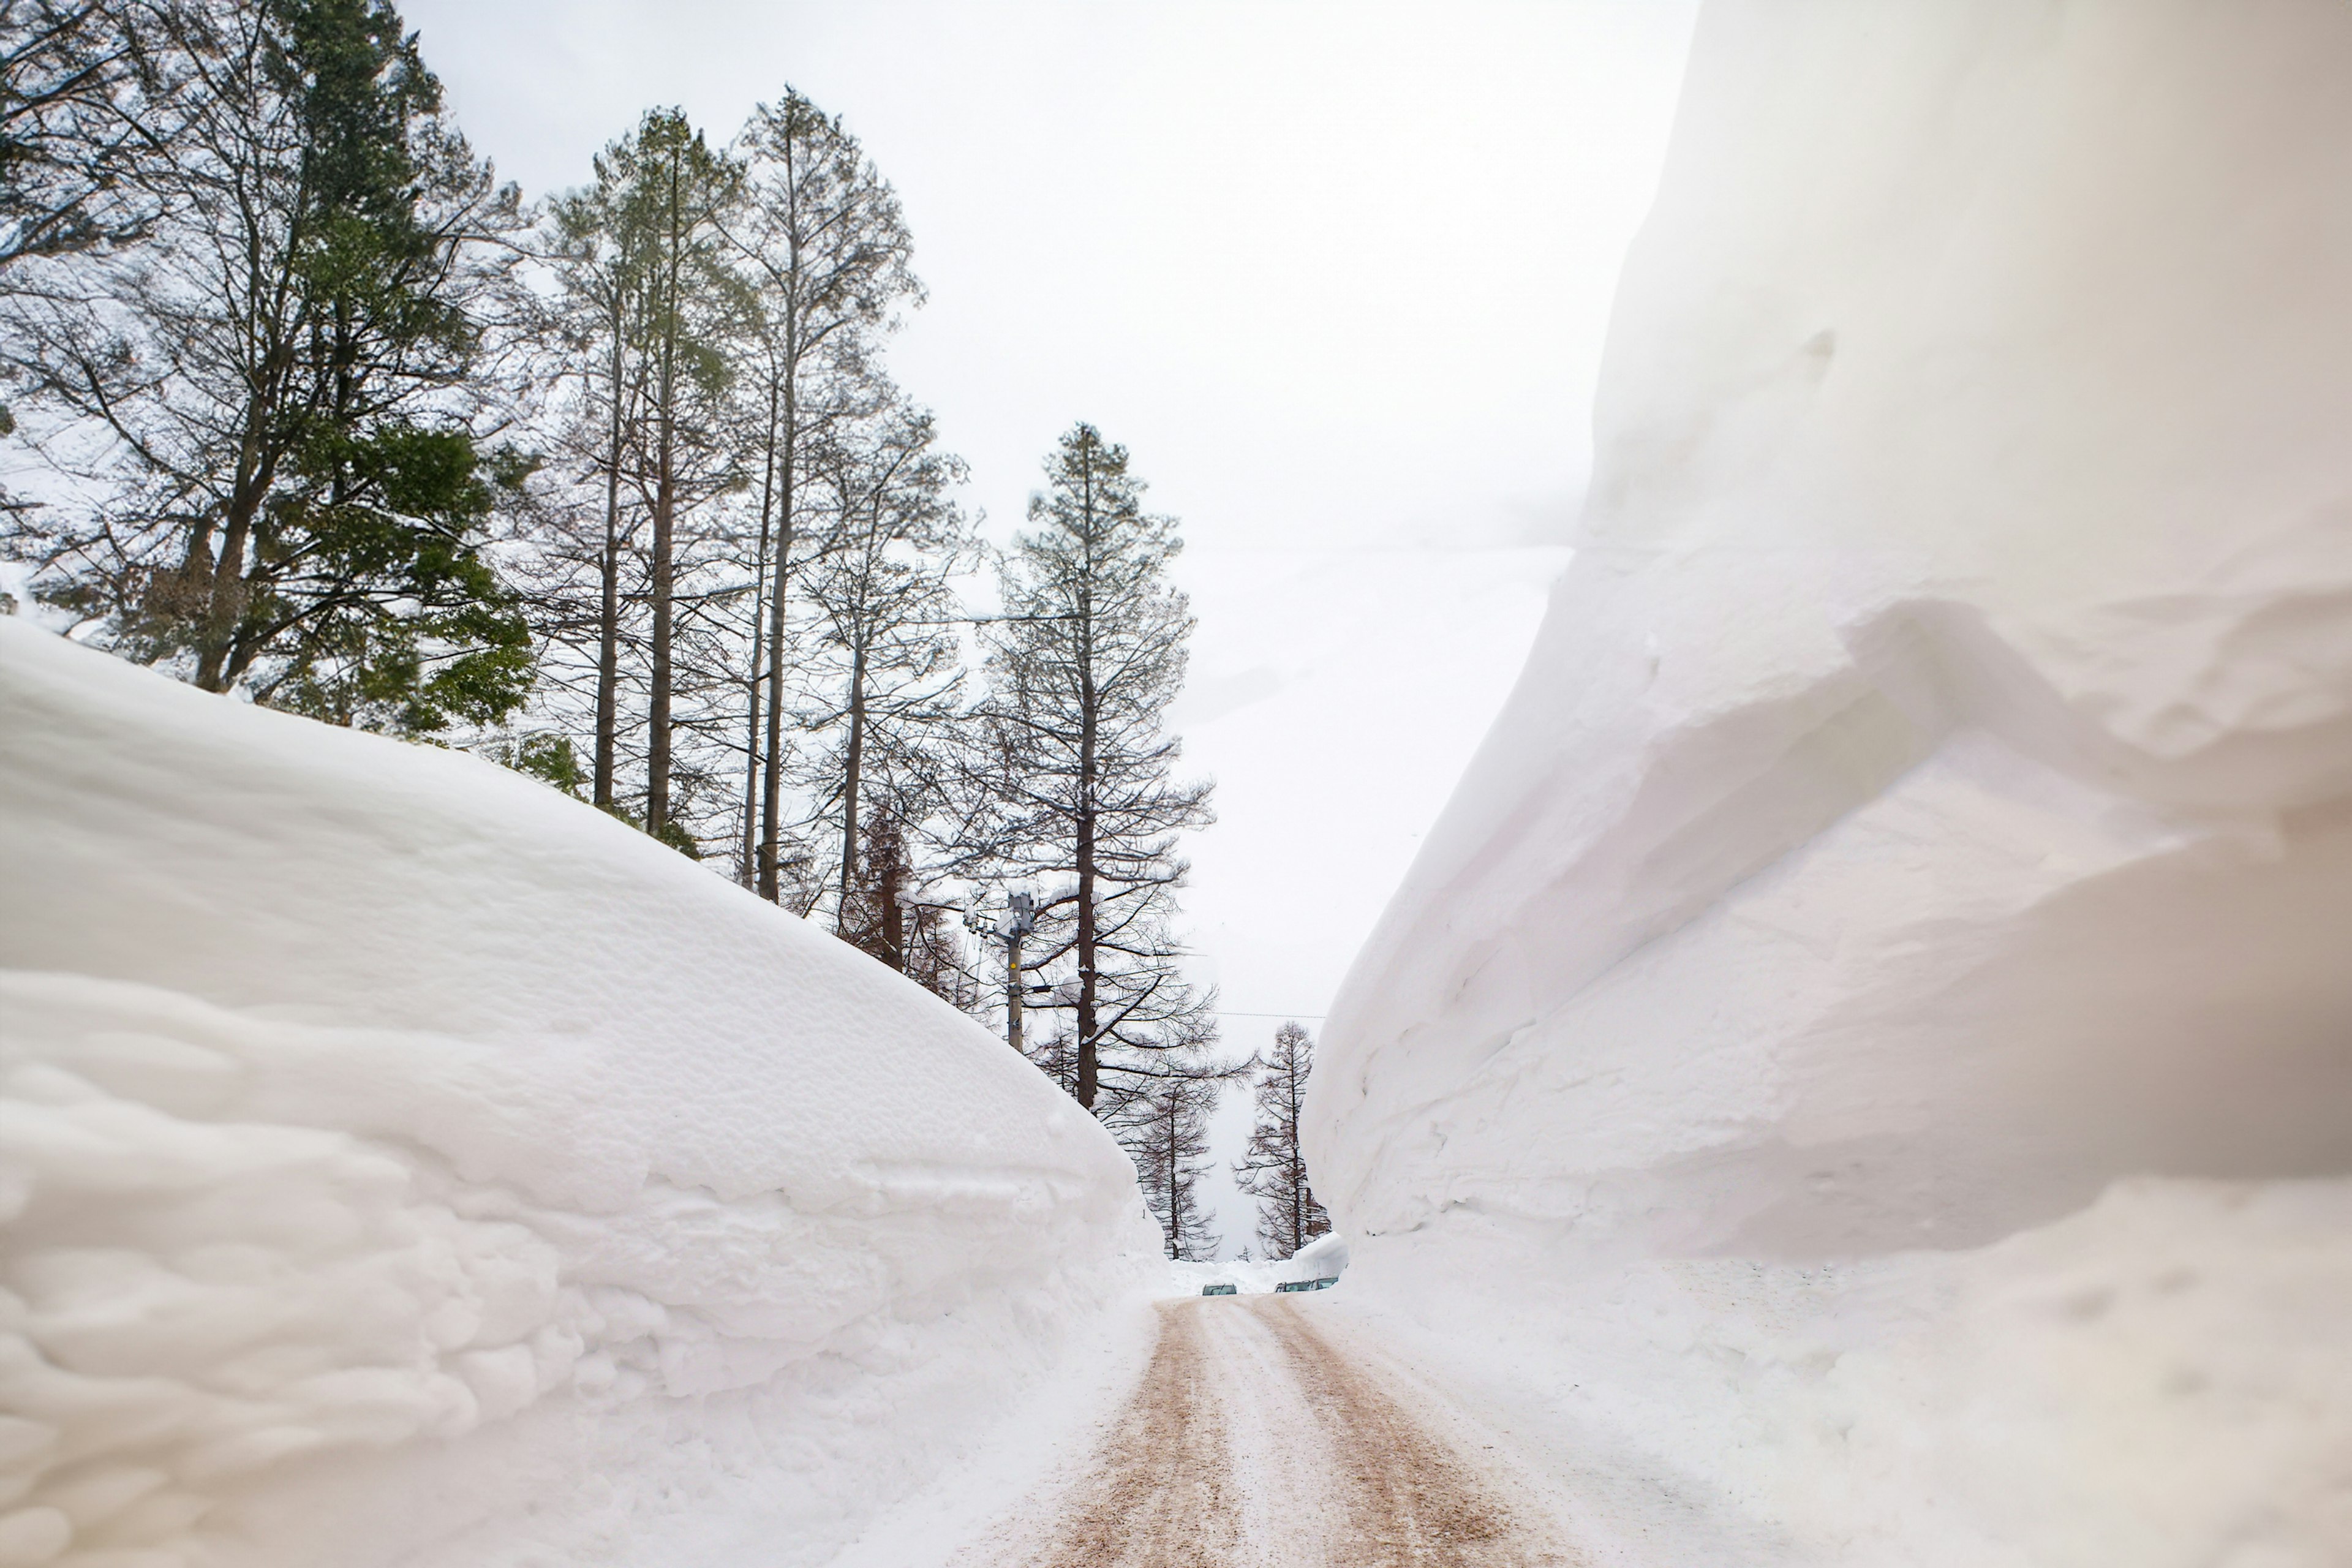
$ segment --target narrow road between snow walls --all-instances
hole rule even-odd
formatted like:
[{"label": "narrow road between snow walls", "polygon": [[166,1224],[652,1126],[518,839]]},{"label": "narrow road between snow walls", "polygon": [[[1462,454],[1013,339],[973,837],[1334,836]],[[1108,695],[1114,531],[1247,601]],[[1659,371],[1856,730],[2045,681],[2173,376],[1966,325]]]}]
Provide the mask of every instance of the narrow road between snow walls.
[{"label": "narrow road between snow walls", "polygon": [[1098,1436],[1090,1463],[1076,1478],[1033,1492],[984,1538],[950,1557],[951,1568],[1536,1568],[1580,1561],[1556,1541],[1549,1510],[1486,1434],[1355,1342],[1312,1298],[1239,1295],[1160,1302],[1157,1342],[1135,1394]]}]

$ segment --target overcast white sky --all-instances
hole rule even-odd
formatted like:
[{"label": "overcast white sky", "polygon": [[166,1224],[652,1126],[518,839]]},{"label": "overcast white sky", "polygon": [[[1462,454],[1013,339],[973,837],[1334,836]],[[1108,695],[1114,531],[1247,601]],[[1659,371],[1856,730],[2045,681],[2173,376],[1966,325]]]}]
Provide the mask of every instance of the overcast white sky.
[{"label": "overcast white sky", "polygon": [[[1696,0],[1278,0],[1208,4],[1135,0],[407,0],[403,7],[470,139],[532,197],[583,182],[592,155],[652,105],[680,104],[720,142],[788,81],[845,121],[902,195],[929,298],[892,350],[893,372],[973,465],[970,496],[1001,532],[1019,521],[1044,453],[1079,417],[1129,446],[1157,508],[1181,516],[1190,545],[1181,573],[1200,616],[1192,683],[1177,712],[1191,767],[1218,779],[1221,822],[1194,842],[1193,937],[1240,1047],[1270,1035],[1278,1012],[1318,1018],[1518,668],[1586,479],[1591,391],[1618,265],[1654,188]],[[1230,1246],[1249,1240],[1247,1209],[1221,1193]],[[1228,1150],[1245,1119],[1234,1104],[1219,1126]]]}]

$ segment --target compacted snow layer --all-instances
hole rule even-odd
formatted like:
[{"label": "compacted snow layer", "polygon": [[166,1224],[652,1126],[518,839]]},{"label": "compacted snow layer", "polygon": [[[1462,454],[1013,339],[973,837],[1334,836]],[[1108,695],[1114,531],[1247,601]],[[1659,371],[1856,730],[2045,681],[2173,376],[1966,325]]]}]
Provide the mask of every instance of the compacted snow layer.
[{"label": "compacted snow layer", "polygon": [[1118,1147],[1001,1042],[881,966],[600,814],[474,758],[353,733],[213,698],[10,621],[0,628],[0,1564],[438,1565],[813,1563],[962,1449],[1103,1306],[1160,1289],[1159,1248]]},{"label": "compacted snow layer", "polygon": [[[1710,0],[1655,211],[1628,260],[1598,405],[1599,462],[1581,540],[1520,683],[1335,1005],[1310,1094],[1316,1190],[1355,1244],[1355,1299],[1429,1330],[1574,1431],[1582,1464],[1779,1562],[2317,1564],[2352,1560],[2352,1426],[2342,1329],[2352,1206],[2352,10],[2286,0],[2219,8],[2174,0],[2015,0],[1889,9],[1863,0]],[[1631,1561],[1687,1561],[1664,1523],[1622,1548]]]}]

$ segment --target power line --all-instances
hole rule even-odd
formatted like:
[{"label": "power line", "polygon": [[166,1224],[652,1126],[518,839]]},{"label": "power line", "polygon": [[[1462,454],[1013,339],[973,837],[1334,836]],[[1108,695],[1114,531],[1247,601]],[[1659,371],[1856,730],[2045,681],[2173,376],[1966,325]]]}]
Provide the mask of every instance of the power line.
[{"label": "power line", "polygon": [[1265,1018],[1302,1019],[1311,1018],[1320,1020],[1327,1018],[1326,1015],[1299,1012],[1242,1012],[1228,1010],[1214,1010],[1217,1016]]}]

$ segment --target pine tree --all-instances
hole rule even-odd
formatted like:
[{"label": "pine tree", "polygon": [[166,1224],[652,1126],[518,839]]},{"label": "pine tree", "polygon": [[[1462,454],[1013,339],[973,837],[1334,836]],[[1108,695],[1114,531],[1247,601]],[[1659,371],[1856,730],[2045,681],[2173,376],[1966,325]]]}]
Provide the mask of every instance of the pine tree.
[{"label": "pine tree", "polygon": [[136,167],[155,219],[141,245],[17,263],[46,269],[41,286],[9,294],[5,352],[44,419],[42,449],[75,480],[75,501],[48,509],[11,547],[40,563],[44,598],[106,623],[114,645],[137,658],[173,664],[198,684],[347,722],[415,732],[499,720],[523,700],[533,668],[526,626],[481,552],[485,525],[524,467],[481,444],[481,319],[500,282],[502,243],[518,223],[512,189],[501,189],[440,115],[440,89],[387,0],[188,0],[169,9],[186,66],[171,138]]},{"label": "pine tree", "polygon": [[1178,1259],[1201,1259],[1213,1257],[1220,1244],[1199,1204],[1198,1184],[1206,1168],[1206,1118],[1215,1100],[1215,1083],[1201,1078],[1175,1077],[1158,1083],[1133,1100],[1129,1143],[1148,1207],[1161,1225],[1169,1257]]},{"label": "pine tree", "polygon": [[1255,1089],[1256,1115],[1247,1152],[1234,1168],[1238,1187],[1259,1200],[1258,1239],[1271,1258],[1287,1258],[1330,1229],[1328,1216],[1311,1193],[1299,1138],[1300,1108],[1312,1062],[1312,1044],[1307,1029],[1293,1020],[1278,1028],[1272,1049],[1260,1059]]},{"label": "pine tree", "polygon": [[1208,784],[1174,782],[1179,742],[1163,730],[1164,711],[1181,685],[1192,616],[1167,571],[1181,548],[1173,519],[1145,512],[1126,451],[1082,423],[1064,437],[1046,465],[1047,489],[1031,499],[1029,520],[1002,573],[1003,616],[984,631],[991,690],[980,709],[981,741],[965,842],[984,860],[990,879],[1040,887],[1037,924],[1025,954],[1037,1010],[1066,1018],[1065,1028],[1036,1030],[1039,1064],[1063,1077],[1075,1098],[1136,1148],[1167,1110],[1152,1098],[1177,1082],[1226,1074],[1207,1054],[1216,1037],[1210,998],[1197,995],[1181,977],[1173,898],[1188,869],[1175,851],[1179,833],[1211,822]]}]

